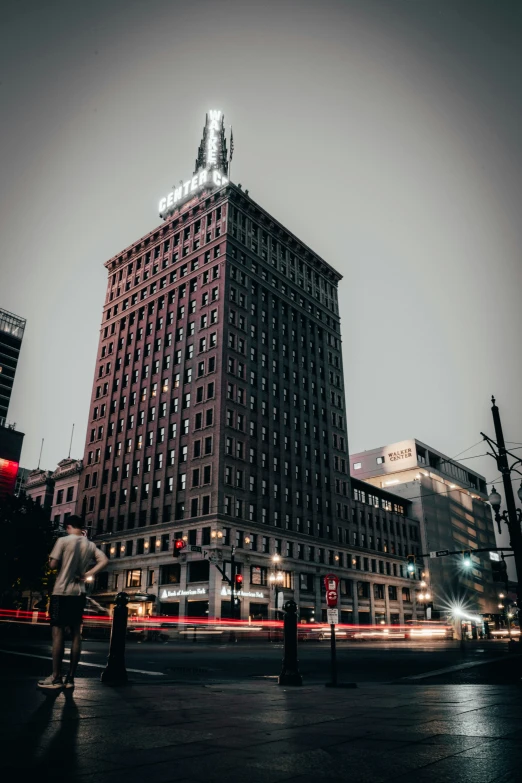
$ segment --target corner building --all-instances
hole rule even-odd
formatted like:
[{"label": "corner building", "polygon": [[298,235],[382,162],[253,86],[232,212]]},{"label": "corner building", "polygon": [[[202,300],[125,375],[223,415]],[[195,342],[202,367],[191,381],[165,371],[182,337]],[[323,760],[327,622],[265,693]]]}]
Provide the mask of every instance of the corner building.
[{"label": "corner building", "polygon": [[[165,223],[107,262],[108,282],[93,388],[78,507],[97,542],[106,549],[111,566],[97,578],[96,593],[109,604],[121,588],[135,596],[130,610],[140,614],[225,617],[230,615],[230,589],[209,557],[228,570],[233,546],[238,571],[242,573],[241,618],[273,618],[276,596],[269,577],[279,573],[278,592],[297,601],[303,620],[320,621],[325,613],[321,578],[331,570],[341,577],[342,621],[374,623],[378,614],[401,622],[415,613],[414,583],[406,578],[405,556],[412,548],[417,523],[402,524],[410,504],[378,489],[372,491],[393,545],[371,558],[350,484],[337,286],[341,276],[249,197],[248,192],[228,182],[223,120],[219,122],[217,164],[205,157],[213,122],[208,116],[193,178],[159,203]],[[174,539],[184,538],[188,546],[178,559],[173,558]]]}]

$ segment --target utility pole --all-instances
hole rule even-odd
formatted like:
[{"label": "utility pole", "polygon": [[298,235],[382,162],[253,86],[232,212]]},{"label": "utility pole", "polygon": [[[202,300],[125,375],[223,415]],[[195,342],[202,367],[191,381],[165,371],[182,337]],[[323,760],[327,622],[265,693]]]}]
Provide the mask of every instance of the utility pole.
[{"label": "utility pole", "polygon": [[[509,467],[508,455],[515,457],[506,449],[498,407],[493,396],[492,399],[492,413],[495,430],[496,442],[491,439],[483,433],[480,433],[492,448],[493,454],[489,453],[496,461],[498,469],[502,476],[507,513],[505,520],[507,525],[517,573],[517,591],[518,605],[519,627],[522,625],[522,532],[517,513],[511,477],[511,473],[516,464],[520,463],[519,459]],[[498,517],[498,509],[495,510]]]}]

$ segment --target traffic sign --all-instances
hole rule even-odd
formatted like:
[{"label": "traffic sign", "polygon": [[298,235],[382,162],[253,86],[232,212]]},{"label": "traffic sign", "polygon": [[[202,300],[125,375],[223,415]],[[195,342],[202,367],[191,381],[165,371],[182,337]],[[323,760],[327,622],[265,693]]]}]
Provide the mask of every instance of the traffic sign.
[{"label": "traffic sign", "polygon": [[443,549],[445,550],[441,550],[430,552],[429,554],[430,558],[442,557],[443,556],[449,555],[449,550],[447,549]]},{"label": "traffic sign", "polygon": [[326,602],[328,607],[336,607],[338,603],[338,596],[339,578],[333,574],[329,574],[324,577],[324,582],[326,593]]},{"label": "traffic sign", "polygon": [[336,608],[327,608],[327,620],[328,624],[333,625],[338,624],[339,620],[338,615],[338,609]]}]

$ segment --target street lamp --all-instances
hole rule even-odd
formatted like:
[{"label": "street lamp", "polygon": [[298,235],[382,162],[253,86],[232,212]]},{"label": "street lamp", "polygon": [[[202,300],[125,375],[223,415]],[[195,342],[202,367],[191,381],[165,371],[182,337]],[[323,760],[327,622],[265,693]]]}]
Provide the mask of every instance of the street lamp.
[{"label": "street lamp", "polygon": [[[431,592],[427,591],[417,593],[417,597],[424,609],[424,614],[426,620],[427,616],[428,604],[431,599]],[[426,583],[423,584],[426,585]]]},{"label": "street lamp", "polygon": [[275,569],[276,564],[280,563],[281,559],[280,555],[277,553],[273,555],[272,560],[274,564],[274,570],[269,576],[269,581],[270,585],[275,591],[275,604],[276,612],[278,609],[278,598],[280,587],[282,586],[284,579],[284,575],[281,570],[277,571]]},{"label": "street lamp", "polygon": [[[508,511],[504,510],[500,515],[501,497],[493,485],[489,497],[489,501],[495,514],[495,521],[497,522],[499,534],[501,533],[501,521],[509,525],[509,518]],[[516,518],[519,525],[522,524],[522,509],[515,509]],[[518,489],[517,494],[521,503],[522,503],[522,480]]]}]

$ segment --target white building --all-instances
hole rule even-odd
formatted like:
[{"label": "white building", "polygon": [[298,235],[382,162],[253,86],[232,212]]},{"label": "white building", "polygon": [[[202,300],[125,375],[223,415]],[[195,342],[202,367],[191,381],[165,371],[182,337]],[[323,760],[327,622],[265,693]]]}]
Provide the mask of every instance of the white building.
[{"label": "white building", "polygon": [[[487,489],[484,477],[418,440],[413,439],[350,455],[350,468],[352,476],[411,500],[412,515],[421,522],[421,548],[423,553],[445,550],[464,552],[497,547],[490,505],[487,501]],[[497,591],[493,581],[489,551],[480,553],[472,554],[472,568],[465,569],[463,556],[427,557],[424,561],[425,571],[429,572],[429,582],[435,610],[443,611],[456,602],[462,603],[470,610],[484,614],[496,613]]]}]

